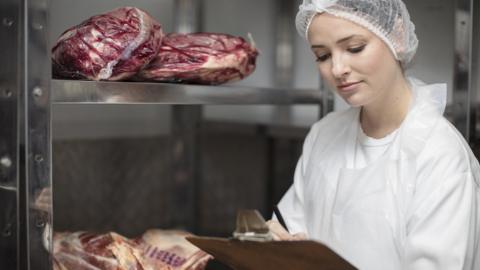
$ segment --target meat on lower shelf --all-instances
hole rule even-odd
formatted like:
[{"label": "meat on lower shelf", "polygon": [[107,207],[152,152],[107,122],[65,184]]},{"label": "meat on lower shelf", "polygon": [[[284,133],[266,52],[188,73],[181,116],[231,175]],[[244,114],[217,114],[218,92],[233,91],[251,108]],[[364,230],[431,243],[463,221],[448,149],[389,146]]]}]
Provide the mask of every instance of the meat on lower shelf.
[{"label": "meat on lower shelf", "polygon": [[96,234],[87,232],[59,233],[54,233],[53,254],[54,270],[90,270],[94,269],[107,270],[202,270],[206,268],[207,263],[212,257],[189,243],[185,238],[185,236],[191,235],[185,232],[176,231],[154,230],[149,230],[139,238],[133,239],[128,239],[118,234],[114,233]]},{"label": "meat on lower shelf", "polygon": [[103,14],[91,17],[82,23],[67,30],[61,35],[52,49],[52,63],[54,76],[66,78],[97,80],[109,80],[114,81],[128,79],[134,75],[157,55],[163,36],[161,25],[145,12],[135,7],[122,7]]}]

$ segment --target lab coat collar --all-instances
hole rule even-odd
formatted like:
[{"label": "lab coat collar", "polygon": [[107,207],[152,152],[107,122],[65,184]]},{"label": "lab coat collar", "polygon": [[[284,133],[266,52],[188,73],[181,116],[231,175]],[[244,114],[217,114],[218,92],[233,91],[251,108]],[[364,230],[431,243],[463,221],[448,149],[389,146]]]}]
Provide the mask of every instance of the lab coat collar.
[{"label": "lab coat collar", "polygon": [[428,85],[417,79],[409,77],[408,81],[411,87],[412,95],[412,103],[409,111],[399,130],[399,136],[394,144],[395,148],[401,151],[393,151],[394,155],[394,159],[405,157],[416,157],[423,149],[430,135],[438,121],[442,116],[445,110],[447,95],[447,88],[446,84],[432,84]]},{"label": "lab coat collar", "polygon": [[[412,101],[409,110],[405,119],[399,128],[398,134],[391,147],[390,155],[393,160],[404,159],[415,159],[424,147],[437,122],[442,116],[445,110],[446,105],[447,89],[446,84],[432,84],[428,85],[421,81],[415,78],[407,78],[412,94]],[[353,168],[354,159],[353,155],[356,143],[356,138],[359,126],[359,118],[360,108],[350,108],[350,115],[352,123],[347,130],[348,137],[351,138],[345,145],[346,153],[345,159],[347,168]]]},{"label": "lab coat collar", "polygon": [[[447,88],[446,84],[432,84],[428,85],[417,79],[409,77],[408,80],[412,94],[412,99],[410,107],[406,117],[400,126],[396,137],[389,149],[389,158],[395,161],[403,159],[415,160],[424,147],[438,121],[442,116],[445,110],[446,104]],[[356,144],[357,133],[360,125],[359,120],[360,108],[356,107],[351,107],[345,114],[341,113],[338,119],[335,123],[333,130],[337,130],[337,132],[331,132],[332,137],[322,139],[327,143],[329,140],[333,140],[343,133],[346,139],[343,146],[344,160],[346,168],[354,168],[354,156]],[[348,127],[344,129],[346,122],[352,123]]]}]

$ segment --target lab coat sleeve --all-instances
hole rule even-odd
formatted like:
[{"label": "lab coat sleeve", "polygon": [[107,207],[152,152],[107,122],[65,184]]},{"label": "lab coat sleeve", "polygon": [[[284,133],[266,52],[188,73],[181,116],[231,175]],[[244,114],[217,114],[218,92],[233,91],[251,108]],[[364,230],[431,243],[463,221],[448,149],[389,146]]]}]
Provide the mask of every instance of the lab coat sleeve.
[{"label": "lab coat sleeve", "polygon": [[319,127],[318,123],[312,127],[304,142],[302,155],[297,163],[294,175],[294,181],[292,185],[284,195],[279,204],[279,208],[282,214],[286,224],[291,234],[301,233],[307,233],[305,214],[304,201],[305,174],[310,156]]},{"label": "lab coat sleeve", "polygon": [[467,265],[470,260],[465,259],[474,255],[466,254],[472,250],[471,245],[473,236],[471,234],[475,225],[474,219],[475,205],[475,188],[472,174],[469,168],[467,158],[462,158],[460,154],[456,157],[439,155],[443,157],[435,159],[431,168],[419,173],[418,185],[407,221],[404,265],[401,269],[416,270],[453,270],[472,269]]},{"label": "lab coat sleeve", "polygon": [[303,155],[299,160],[295,171],[294,180],[293,184],[284,195],[279,204],[279,208],[282,214],[289,231],[292,234],[301,233],[306,233],[305,217],[304,212],[303,180],[303,169],[302,169],[304,161],[303,162]]}]

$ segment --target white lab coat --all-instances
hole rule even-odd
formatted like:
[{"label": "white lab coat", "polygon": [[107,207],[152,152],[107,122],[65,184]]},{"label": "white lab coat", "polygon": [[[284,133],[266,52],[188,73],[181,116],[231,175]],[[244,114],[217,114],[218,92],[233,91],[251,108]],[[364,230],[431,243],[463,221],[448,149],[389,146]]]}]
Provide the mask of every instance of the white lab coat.
[{"label": "white lab coat", "polygon": [[305,141],[303,151],[295,172],[294,183],[281,200],[279,207],[291,233],[306,232],[310,238],[326,244],[361,270],[468,270],[480,270],[480,260],[479,240],[480,232],[480,166],[460,133],[443,117],[446,101],[446,84],[426,85],[416,79],[409,79],[413,95],[413,101],[406,118],[399,128],[398,133],[384,155],[364,168],[353,168],[355,145],[359,122],[359,108],[351,108],[345,111],[331,113],[313,125]]}]

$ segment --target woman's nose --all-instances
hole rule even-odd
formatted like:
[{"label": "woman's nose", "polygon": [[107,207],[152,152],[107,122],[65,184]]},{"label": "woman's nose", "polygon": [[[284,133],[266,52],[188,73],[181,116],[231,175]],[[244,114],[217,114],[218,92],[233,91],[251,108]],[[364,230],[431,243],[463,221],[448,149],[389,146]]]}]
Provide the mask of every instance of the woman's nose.
[{"label": "woman's nose", "polygon": [[333,76],[337,79],[341,79],[343,78],[350,73],[350,68],[348,64],[345,59],[343,59],[341,55],[337,56],[332,56],[332,72]]}]

